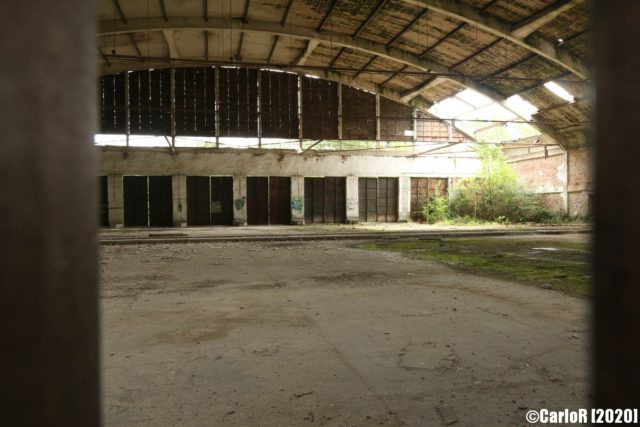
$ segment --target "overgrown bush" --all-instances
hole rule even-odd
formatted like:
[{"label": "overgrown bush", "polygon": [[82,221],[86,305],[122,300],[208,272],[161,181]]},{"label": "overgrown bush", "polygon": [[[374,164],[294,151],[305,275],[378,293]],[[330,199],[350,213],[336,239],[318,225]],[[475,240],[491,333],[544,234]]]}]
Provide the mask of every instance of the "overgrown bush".
[{"label": "overgrown bush", "polygon": [[423,210],[423,215],[426,222],[432,224],[438,222],[443,222],[450,219],[449,201],[447,197],[441,194],[441,187],[438,185],[435,190],[435,196],[426,203]]},{"label": "overgrown bush", "polygon": [[537,222],[550,222],[556,215],[545,206],[542,196],[531,192],[518,182],[514,169],[508,162],[502,150],[497,146],[479,144],[476,149],[481,159],[481,167],[476,176],[461,180],[454,188],[450,189],[450,195],[448,199],[436,191],[436,196],[427,203],[424,209],[425,220],[429,223],[440,222],[453,219],[474,218],[479,220],[504,223]]}]

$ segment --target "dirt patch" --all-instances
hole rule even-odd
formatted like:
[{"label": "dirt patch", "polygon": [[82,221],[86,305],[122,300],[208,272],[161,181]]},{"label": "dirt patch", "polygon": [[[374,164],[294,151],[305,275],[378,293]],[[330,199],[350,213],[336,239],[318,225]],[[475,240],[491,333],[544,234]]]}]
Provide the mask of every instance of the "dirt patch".
[{"label": "dirt patch", "polygon": [[[485,274],[475,275],[427,257],[406,256],[404,251],[368,251],[352,248],[353,242],[330,242],[297,243],[294,251],[268,246],[263,242],[191,244],[103,247],[102,320],[103,393],[105,426],[190,425],[359,425],[442,425],[443,413],[455,415],[458,425],[524,425],[524,409],[588,407],[588,373],[589,311],[584,300]],[[527,251],[497,243],[503,256],[542,257],[555,251],[531,252],[532,248],[556,247],[547,238],[526,242]],[[466,257],[490,251],[491,239],[474,247],[451,247]]]}]

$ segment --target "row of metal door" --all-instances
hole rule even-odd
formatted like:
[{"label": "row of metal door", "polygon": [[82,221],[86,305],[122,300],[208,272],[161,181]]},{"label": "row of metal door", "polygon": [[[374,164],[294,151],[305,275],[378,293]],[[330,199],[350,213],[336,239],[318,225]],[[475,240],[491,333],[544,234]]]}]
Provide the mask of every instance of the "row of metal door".
[{"label": "row of metal door", "polygon": [[[123,181],[125,226],[151,226],[164,227],[173,225],[173,213],[172,176],[124,176]],[[188,176],[187,181],[187,224],[192,225],[233,225],[233,177]],[[247,177],[247,221],[249,225],[291,224],[291,179],[287,177]],[[346,223],[346,179],[342,177],[326,177],[322,178],[305,178],[304,214],[306,223]],[[359,222],[394,222],[398,220],[398,178],[359,178]],[[438,187],[442,193],[446,193],[446,179],[411,178],[411,211],[413,216],[419,213],[424,202],[434,195]],[[99,177],[100,196],[100,224],[108,227],[107,177]]]},{"label": "row of metal door", "polygon": [[123,181],[124,215],[124,222],[125,226],[143,226],[168,227],[173,225],[173,213],[172,176],[124,176]]},{"label": "row of metal door", "polygon": [[359,222],[396,222],[398,219],[398,178],[359,178]]},{"label": "row of metal door", "polygon": [[266,225],[270,224],[274,225],[278,224],[289,225],[291,222],[291,181],[290,177],[247,177],[247,223],[250,225]]},{"label": "row of metal door", "polygon": [[233,177],[187,176],[187,225],[233,225]]}]

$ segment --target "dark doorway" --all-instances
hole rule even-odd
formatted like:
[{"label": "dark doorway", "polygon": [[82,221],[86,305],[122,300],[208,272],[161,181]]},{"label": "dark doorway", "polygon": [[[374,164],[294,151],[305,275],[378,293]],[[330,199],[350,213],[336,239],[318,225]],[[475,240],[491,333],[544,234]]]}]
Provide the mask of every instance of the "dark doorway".
[{"label": "dark doorway", "polygon": [[98,188],[99,190],[100,212],[100,217],[99,219],[101,227],[109,227],[109,220],[108,197],[108,180],[106,176],[99,176]]},{"label": "dark doorway", "polygon": [[291,224],[291,181],[290,177],[269,177],[269,220],[270,224],[274,224],[287,225]]},{"label": "dark doorway", "polygon": [[187,224],[190,225],[199,226],[210,225],[210,178],[206,176],[187,176]]},{"label": "dark doorway", "polygon": [[233,225],[233,177],[188,176],[187,179],[187,225]]},{"label": "dark doorway", "polygon": [[233,177],[210,177],[211,189],[211,225],[233,225]]},{"label": "dark doorway", "polygon": [[346,223],[346,178],[342,177],[328,177],[326,178],[305,178],[305,223]]},{"label": "dark doorway", "polygon": [[269,177],[247,177],[247,223],[250,225],[267,225],[269,222]]},{"label": "dark doorway", "polygon": [[149,225],[157,227],[166,227],[173,226],[173,209],[172,186],[172,176],[149,176]]},{"label": "dark doorway", "polygon": [[124,220],[124,225],[132,227],[138,226],[148,227],[148,205],[147,176],[123,176]]}]

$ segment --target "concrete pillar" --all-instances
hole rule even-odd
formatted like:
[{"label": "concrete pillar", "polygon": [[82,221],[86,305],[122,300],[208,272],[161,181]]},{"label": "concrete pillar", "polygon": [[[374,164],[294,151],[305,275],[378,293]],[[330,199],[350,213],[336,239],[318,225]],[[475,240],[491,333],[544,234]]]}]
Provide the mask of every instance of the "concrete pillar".
[{"label": "concrete pillar", "polygon": [[411,190],[410,186],[411,180],[409,176],[399,176],[398,199],[399,206],[398,211],[398,220],[402,222],[408,221],[410,218],[410,212]]},{"label": "concrete pillar", "polygon": [[247,211],[246,207],[247,201],[247,195],[246,176],[242,175],[237,175],[233,177],[233,193],[234,225],[239,226],[247,226]]},{"label": "concrete pillar", "polygon": [[186,185],[187,180],[185,175],[179,174],[181,175],[174,175],[172,178],[173,211],[173,222],[176,227],[187,227],[187,183]]},{"label": "concrete pillar", "polygon": [[124,209],[123,186],[123,175],[107,175],[108,209],[109,226],[113,228],[120,228],[124,226]]},{"label": "concrete pillar", "polygon": [[356,176],[346,176],[346,211],[347,223],[357,223],[359,220],[359,178]]},{"label": "concrete pillar", "polygon": [[291,223],[294,225],[304,225],[304,176],[291,176]]},{"label": "concrete pillar", "polygon": [[53,1],[33,0],[28,2],[0,1],[0,26],[4,34],[0,39],[0,128],[3,134],[0,149],[0,289],[0,363],[3,368],[1,398],[2,426],[51,426],[84,427],[100,425],[99,384],[98,274],[96,232],[98,215],[97,174],[93,136],[97,120],[95,2],[82,0]]},{"label": "concrete pillar", "polygon": [[567,148],[562,148],[563,152],[562,189],[561,198],[562,196],[562,206],[563,212],[567,215],[569,215],[569,190],[568,192],[569,184],[569,157]]}]

